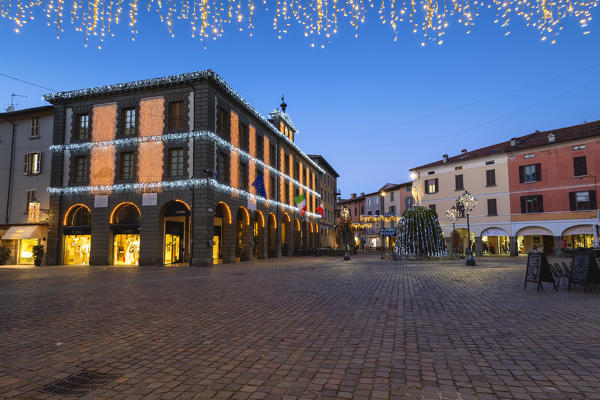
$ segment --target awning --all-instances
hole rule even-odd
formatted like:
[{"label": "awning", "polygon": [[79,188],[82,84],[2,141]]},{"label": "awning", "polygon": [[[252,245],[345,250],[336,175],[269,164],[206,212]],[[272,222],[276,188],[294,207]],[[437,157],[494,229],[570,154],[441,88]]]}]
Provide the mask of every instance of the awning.
[{"label": "awning", "polygon": [[42,238],[42,233],[39,225],[24,225],[22,226],[12,226],[6,231],[2,237],[3,240],[8,240],[31,239],[38,239]]},{"label": "awning", "polygon": [[580,226],[576,226],[569,228],[563,232],[563,236],[576,235],[584,234],[587,235],[593,235],[593,227],[590,225],[578,225]]},{"label": "awning", "polygon": [[526,235],[541,236],[545,235],[549,236],[553,236],[552,232],[549,230],[545,228],[539,227],[527,227],[518,231],[517,236],[528,236]]}]

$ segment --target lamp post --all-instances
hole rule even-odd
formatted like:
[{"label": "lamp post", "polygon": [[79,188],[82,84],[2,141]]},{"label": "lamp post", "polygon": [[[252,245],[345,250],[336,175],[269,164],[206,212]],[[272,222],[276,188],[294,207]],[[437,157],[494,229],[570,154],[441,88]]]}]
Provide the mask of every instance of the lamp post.
[{"label": "lamp post", "polygon": [[476,264],[472,252],[472,247],[470,235],[470,225],[469,216],[471,212],[477,204],[477,199],[467,191],[466,191],[457,198],[457,207],[461,213],[465,214],[467,218],[467,225],[468,245],[466,251],[466,266],[475,266]]},{"label": "lamp post", "polygon": [[[380,224],[380,233],[383,225],[383,230],[385,227],[385,211],[384,204],[385,192],[381,191],[383,192],[380,192],[381,200],[380,198],[381,219],[382,224]],[[385,246],[386,248],[384,237],[381,233],[380,235],[381,245],[381,255],[380,259],[384,260]]]},{"label": "lamp post", "polygon": [[341,212],[342,216],[342,235],[345,251],[344,256],[344,260],[350,260],[349,249],[349,243],[350,230],[349,219],[350,213],[348,208],[343,208]]},{"label": "lamp post", "polygon": [[460,210],[455,205],[445,212],[448,219],[452,224],[451,240],[452,242],[452,251],[453,257],[456,253],[456,246],[454,238],[455,230],[455,223],[458,218],[460,214]]}]

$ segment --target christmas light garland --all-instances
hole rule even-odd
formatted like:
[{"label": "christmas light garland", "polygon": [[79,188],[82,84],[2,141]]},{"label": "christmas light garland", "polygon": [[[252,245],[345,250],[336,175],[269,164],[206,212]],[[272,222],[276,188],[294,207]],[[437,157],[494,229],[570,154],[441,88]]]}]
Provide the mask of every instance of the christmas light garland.
[{"label": "christmas light garland", "polygon": [[[183,180],[155,182],[149,183],[128,183],[100,186],[83,186],[61,187],[52,187],[48,188],[48,192],[55,195],[60,194],[68,195],[90,193],[100,193],[130,191],[150,191],[164,189],[187,189],[200,186],[209,186],[217,190],[237,196],[249,199],[254,199],[268,206],[273,205],[284,208],[291,211],[300,212],[299,208],[273,200],[239,189],[220,183],[213,179],[209,178],[192,178]],[[322,218],[320,214],[305,212],[305,215],[316,218]]]},{"label": "christmas light garland", "polygon": [[97,96],[110,93],[111,94],[145,88],[170,85],[202,79],[208,79],[214,82],[229,95],[238,101],[249,112],[256,118],[262,122],[273,134],[282,139],[318,171],[322,174],[326,172],[307,155],[291,140],[287,137],[240,95],[229,86],[226,81],[212,70],[204,70],[169,76],[108,85],[91,88],[48,94],[43,96],[44,101],[54,104],[78,98]]},{"label": "christmas light garland", "polygon": [[[512,17],[520,17],[525,24],[539,30],[542,40],[550,38],[553,44],[558,33],[563,27],[562,20],[567,17],[574,17],[584,30],[592,19],[591,10],[597,6],[597,0],[491,0],[483,1],[455,0],[448,2],[441,0],[383,0],[378,4],[373,0],[316,0],[277,0],[271,3],[263,0],[264,9],[273,13],[273,26],[279,38],[286,34],[292,22],[298,24],[313,47],[316,42],[324,47],[338,31],[341,19],[346,19],[357,35],[359,26],[365,22],[368,8],[376,8],[381,23],[387,24],[392,28],[393,40],[398,41],[399,26],[406,22],[414,34],[421,33],[423,46],[428,40],[441,45],[451,20],[466,27],[468,34],[483,9],[495,10],[495,22],[509,34],[508,27]],[[16,32],[35,19],[37,13],[44,12],[48,25],[55,25],[58,38],[64,30],[65,23],[69,22],[83,35],[85,46],[90,37],[98,38],[100,48],[106,36],[115,36],[114,26],[119,25],[122,18],[127,20],[133,41],[138,33],[138,15],[140,8],[148,14],[158,14],[160,21],[166,24],[170,35],[174,37],[173,25],[179,21],[187,21],[192,37],[197,37],[206,45],[206,41],[223,37],[226,24],[237,23],[239,29],[248,28],[252,37],[256,9],[255,0],[230,0],[226,2],[214,0],[175,0],[167,2],[152,0],[140,5],[138,0],[70,0],[14,0],[0,3],[0,15],[14,23]]]},{"label": "christmas light garland", "polygon": [[250,154],[226,141],[214,133],[209,131],[193,131],[189,132],[175,133],[161,135],[125,138],[121,138],[107,141],[97,142],[74,143],[61,145],[51,145],[50,150],[54,152],[86,150],[101,147],[107,147],[111,146],[120,147],[135,145],[141,143],[162,141],[167,142],[181,140],[186,140],[190,138],[195,138],[213,141],[218,145],[236,153],[246,160],[250,160],[278,176],[280,176],[319,198],[321,198],[320,194],[286,174],[267,164],[261,160],[250,155]]}]

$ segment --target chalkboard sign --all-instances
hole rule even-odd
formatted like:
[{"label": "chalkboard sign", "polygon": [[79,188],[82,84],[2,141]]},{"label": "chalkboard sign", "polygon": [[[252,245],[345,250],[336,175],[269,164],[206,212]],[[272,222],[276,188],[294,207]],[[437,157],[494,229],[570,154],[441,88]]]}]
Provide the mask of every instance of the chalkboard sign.
[{"label": "chalkboard sign", "polygon": [[549,282],[553,284],[556,291],[558,288],[545,254],[540,252],[534,252],[528,254],[526,274],[524,288],[526,288],[528,282],[537,283],[537,292],[543,287],[542,282]]},{"label": "chalkboard sign", "polygon": [[590,284],[600,284],[600,271],[596,260],[590,251],[577,251],[574,255],[569,281],[568,290],[573,286],[578,284],[584,286],[584,291],[591,289]]}]

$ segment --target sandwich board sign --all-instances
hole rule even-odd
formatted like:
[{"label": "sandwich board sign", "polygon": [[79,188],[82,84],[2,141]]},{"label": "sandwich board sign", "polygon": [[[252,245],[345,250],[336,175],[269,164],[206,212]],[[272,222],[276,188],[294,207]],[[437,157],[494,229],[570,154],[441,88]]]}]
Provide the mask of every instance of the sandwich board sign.
[{"label": "sandwich board sign", "polygon": [[542,282],[549,282],[553,284],[556,291],[558,291],[558,287],[555,280],[545,254],[541,252],[533,252],[528,254],[526,274],[524,286],[524,290],[527,286],[527,283],[537,283],[537,292],[543,287]]}]

